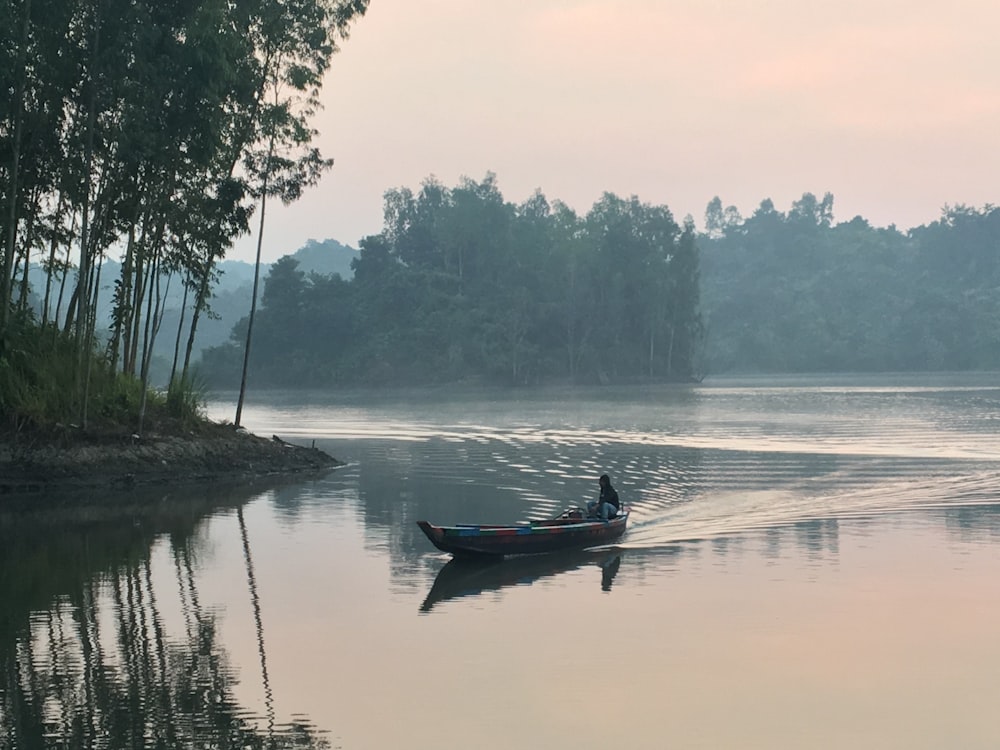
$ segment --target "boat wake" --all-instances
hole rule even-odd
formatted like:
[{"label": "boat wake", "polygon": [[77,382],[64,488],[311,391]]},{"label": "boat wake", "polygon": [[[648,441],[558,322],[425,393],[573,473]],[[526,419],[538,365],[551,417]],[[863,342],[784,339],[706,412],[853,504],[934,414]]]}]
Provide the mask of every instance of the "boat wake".
[{"label": "boat wake", "polygon": [[823,519],[871,517],[914,511],[965,506],[1000,504],[1000,471],[984,471],[972,475],[913,478],[881,482],[873,486],[825,493],[809,492],[807,487],[791,487],[773,490],[707,492],[667,504],[633,504],[628,534],[620,543],[623,548],[651,548],[690,540],[714,537]]}]

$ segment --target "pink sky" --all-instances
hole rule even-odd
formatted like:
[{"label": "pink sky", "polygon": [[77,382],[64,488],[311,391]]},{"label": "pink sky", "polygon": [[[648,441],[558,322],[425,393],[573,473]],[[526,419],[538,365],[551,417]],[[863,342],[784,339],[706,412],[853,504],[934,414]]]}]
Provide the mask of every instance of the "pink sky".
[{"label": "pink sky", "polygon": [[[316,119],[321,150],[337,162],[323,180],[292,207],[269,206],[263,256],[266,262],[294,251],[308,240],[332,238],[349,245],[382,229],[382,196],[387,189],[404,186],[415,189],[432,174],[451,187],[464,175],[478,180],[493,170],[506,200],[519,203],[538,189],[584,214],[605,190],[669,207],[679,220],[690,213],[701,227],[705,206],[715,195],[749,215],[765,197],[783,211],[804,192],[833,192],[837,222],[861,214],[875,224],[907,228],[935,220],[944,205],[1000,203],[1000,7],[995,0],[836,0],[507,0],[374,0],[335,59],[322,93],[326,108]],[[252,260],[256,238],[243,238],[229,257]]]}]

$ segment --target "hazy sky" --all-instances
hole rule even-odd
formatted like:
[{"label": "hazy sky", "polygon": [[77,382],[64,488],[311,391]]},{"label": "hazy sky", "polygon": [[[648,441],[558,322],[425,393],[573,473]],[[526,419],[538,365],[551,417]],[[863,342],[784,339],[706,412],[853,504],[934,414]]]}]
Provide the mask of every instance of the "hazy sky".
[{"label": "hazy sky", "polygon": [[[705,207],[715,194],[747,215],[768,197],[783,211],[804,192],[832,192],[837,222],[861,214],[875,224],[907,228],[936,220],[943,205],[1000,203],[1000,4],[995,0],[659,0],[374,0],[334,60],[323,90],[325,109],[316,119],[321,150],[336,163],[322,181],[292,207],[270,204],[263,253],[265,262],[295,250],[309,239],[331,238],[350,245],[381,230],[383,193],[394,186],[417,188],[430,174],[452,187],[463,175],[479,180],[493,170],[505,199],[519,204],[537,189],[585,214],[604,191],[668,206],[679,220],[689,213],[702,227]],[[243,238],[231,257],[252,259],[256,239]]]}]

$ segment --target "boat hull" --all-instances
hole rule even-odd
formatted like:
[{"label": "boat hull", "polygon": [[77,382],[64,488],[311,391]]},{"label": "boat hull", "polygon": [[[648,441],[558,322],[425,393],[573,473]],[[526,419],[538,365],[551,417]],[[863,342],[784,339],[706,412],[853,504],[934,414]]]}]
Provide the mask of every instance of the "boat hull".
[{"label": "boat hull", "polygon": [[607,545],[617,540],[625,532],[628,511],[608,521],[576,518],[562,518],[508,526],[473,525],[435,526],[426,521],[417,521],[418,525],[434,546],[440,550],[456,556],[479,557],[502,557],[512,555],[525,555],[540,554]]}]

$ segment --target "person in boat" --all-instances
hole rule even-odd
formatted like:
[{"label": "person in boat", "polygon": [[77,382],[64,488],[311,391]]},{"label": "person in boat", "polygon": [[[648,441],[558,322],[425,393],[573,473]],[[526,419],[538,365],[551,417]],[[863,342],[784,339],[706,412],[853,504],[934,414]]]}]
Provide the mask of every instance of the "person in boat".
[{"label": "person in boat", "polygon": [[588,503],[588,516],[606,521],[616,516],[620,509],[620,500],[617,492],[611,484],[608,474],[604,474],[599,477],[600,494],[598,500],[595,502]]}]

